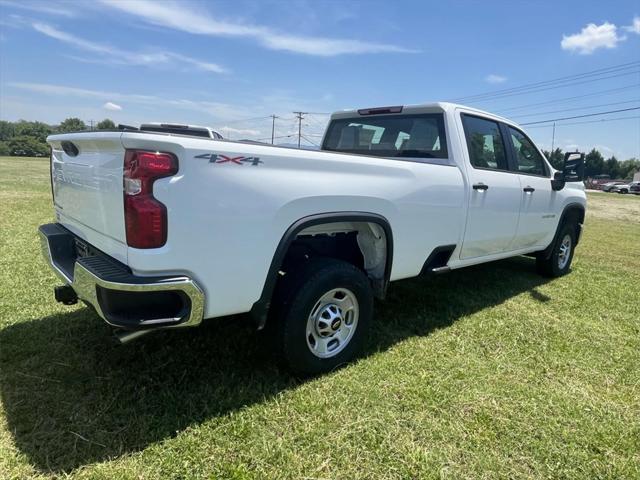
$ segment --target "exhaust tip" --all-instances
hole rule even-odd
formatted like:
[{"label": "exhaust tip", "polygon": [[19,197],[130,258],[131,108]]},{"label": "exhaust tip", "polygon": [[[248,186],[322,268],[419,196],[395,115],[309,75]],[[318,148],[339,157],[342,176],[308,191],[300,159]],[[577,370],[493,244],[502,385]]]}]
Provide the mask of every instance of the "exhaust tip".
[{"label": "exhaust tip", "polygon": [[120,344],[124,344],[130,342],[139,338],[151,332],[153,330],[132,330],[134,331],[126,330],[117,330],[113,333]]},{"label": "exhaust tip", "polygon": [[54,296],[56,301],[65,305],[73,305],[77,304],[78,300],[77,294],[71,286],[67,285],[60,286],[54,287]]}]

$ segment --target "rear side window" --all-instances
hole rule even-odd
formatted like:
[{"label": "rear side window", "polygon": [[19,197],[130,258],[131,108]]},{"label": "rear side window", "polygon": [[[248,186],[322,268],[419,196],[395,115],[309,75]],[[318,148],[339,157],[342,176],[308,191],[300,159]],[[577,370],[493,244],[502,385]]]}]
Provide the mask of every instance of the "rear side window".
[{"label": "rear side window", "polygon": [[543,158],[530,140],[522,133],[514,128],[508,127],[513,146],[517,169],[519,173],[547,176],[547,174]]},{"label": "rear side window", "polygon": [[415,115],[391,115],[369,116],[333,120],[329,125],[323,146],[323,150],[334,151],[384,157],[437,158],[448,158],[443,114],[417,114]]},{"label": "rear side window", "polygon": [[508,166],[504,141],[498,123],[490,120],[469,115],[463,115],[462,118],[471,164],[477,168],[501,170],[508,170]]}]

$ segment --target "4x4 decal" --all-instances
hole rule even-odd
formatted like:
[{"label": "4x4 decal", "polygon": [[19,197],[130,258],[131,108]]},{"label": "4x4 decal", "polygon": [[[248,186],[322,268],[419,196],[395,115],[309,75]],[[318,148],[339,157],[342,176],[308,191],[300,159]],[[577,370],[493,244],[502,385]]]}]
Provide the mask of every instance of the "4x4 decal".
[{"label": "4x4 decal", "polygon": [[232,157],[220,154],[208,153],[198,155],[193,158],[209,159],[209,163],[215,163],[219,164],[226,163],[241,165],[248,163],[254,166],[258,166],[259,164],[263,163],[259,157],[250,157],[240,156]]}]

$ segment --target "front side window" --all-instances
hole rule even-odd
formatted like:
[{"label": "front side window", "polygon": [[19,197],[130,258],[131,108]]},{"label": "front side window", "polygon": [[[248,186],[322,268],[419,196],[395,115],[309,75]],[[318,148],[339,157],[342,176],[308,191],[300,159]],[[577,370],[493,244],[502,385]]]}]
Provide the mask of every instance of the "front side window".
[{"label": "front side window", "polygon": [[498,123],[491,120],[468,115],[463,115],[463,123],[471,165],[477,168],[503,170],[508,170],[508,167],[503,138]]},{"label": "front side window", "polygon": [[447,158],[447,150],[445,136],[444,119],[442,114],[418,114],[414,115],[397,115],[363,116],[352,118],[331,120],[323,146],[323,150],[383,157],[436,158]]},{"label": "front side window", "polygon": [[518,172],[521,173],[546,176],[546,170],[543,159],[541,155],[530,140],[523,134],[519,131],[509,127],[509,131],[514,150],[515,157]]}]

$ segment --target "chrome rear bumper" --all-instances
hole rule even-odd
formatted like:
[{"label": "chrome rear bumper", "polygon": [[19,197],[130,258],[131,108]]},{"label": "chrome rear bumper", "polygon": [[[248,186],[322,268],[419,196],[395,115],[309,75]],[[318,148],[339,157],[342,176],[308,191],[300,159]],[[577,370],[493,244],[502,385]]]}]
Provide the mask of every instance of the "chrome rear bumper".
[{"label": "chrome rear bumper", "polygon": [[[79,256],[76,244],[76,236],[58,224],[46,224],[39,227],[39,231],[43,255],[58,277],[66,284],[72,287],[78,298],[94,307],[99,316],[108,323],[116,327],[131,330],[146,330],[155,328],[188,327],[198,325],[203,320],[204,302],[204,294],[195,281],[186,276],[160,277],[142,277],[133,275],[126,266],[89,246],[91,250]],[[166,312],[162,311],[163,301],[169,306]],[[144,309],[145,302],[152,308]]]}]

